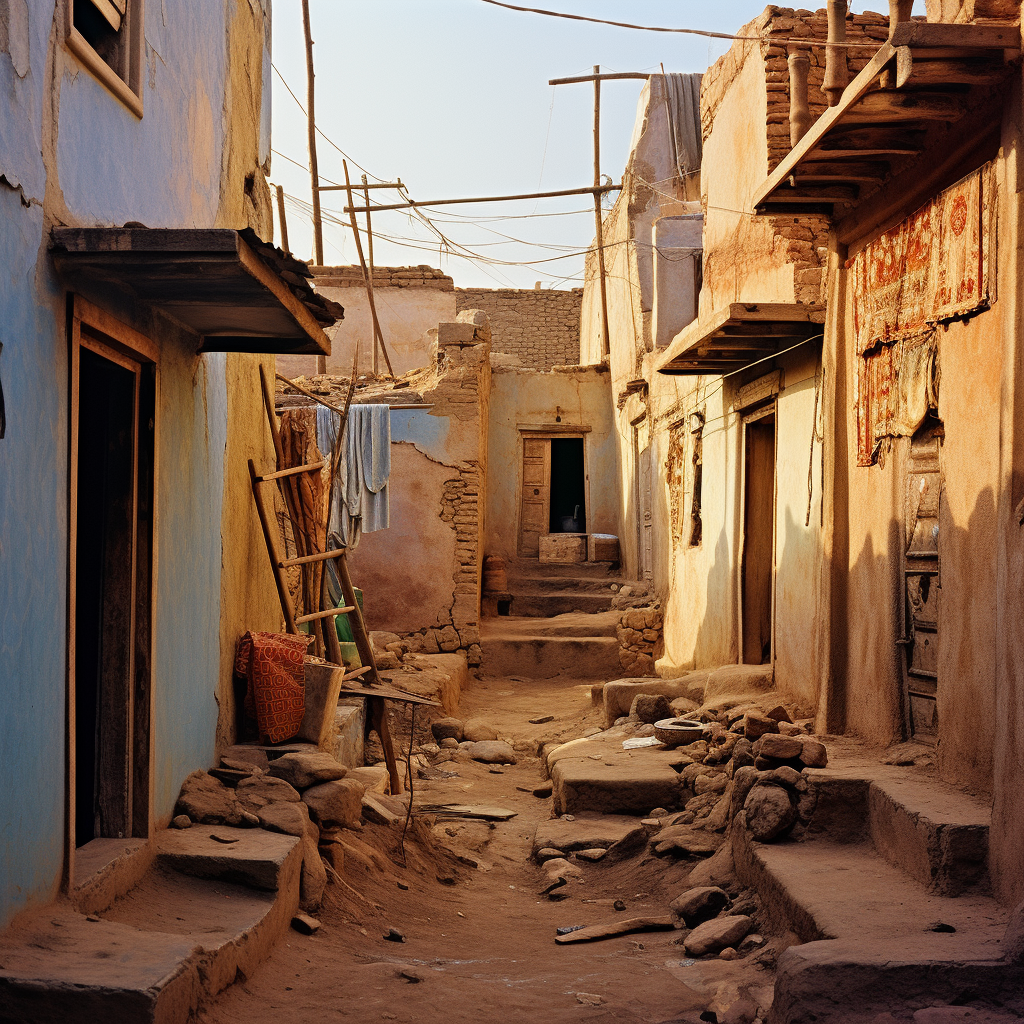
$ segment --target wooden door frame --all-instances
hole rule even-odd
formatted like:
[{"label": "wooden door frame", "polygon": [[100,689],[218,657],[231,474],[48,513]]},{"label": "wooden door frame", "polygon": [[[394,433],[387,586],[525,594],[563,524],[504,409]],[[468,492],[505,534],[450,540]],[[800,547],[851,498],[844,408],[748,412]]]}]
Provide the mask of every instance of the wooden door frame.
[{"label": "wooden door frame", "polygon": [[[159,354],[157,346],[148,338],[79,295],[68,293],[67,301],[68,373],[67,561],[65,684],[65,827],[63,887],[68,892],[75,887],[74,869],[76,846],[75,796],[76,782],[76,674],[77,552],[80,352],[84,348],[136,373],[134,459],[135,495],[134,499],[133,550],[137,553],[139,439],[139,373],[144,365],[153,366],[154,386],[151,518],[152,539],[150,553],[149,593],[148,688],[148,764],[144,766],[148,784],[146,836],[152,835],[155,764],[153,737],[155,703],[153,699],[157,575],[159,419],[160,391]],[[135,598],[133,594],[132,633],[135,629]],[[132,764],[132,775],[138,771],[139,766]]]},{"label": "wooden door frame", "polygon": [[[519,435],[517,469],[516,534],[516,549],[517,557],[531,557],[521,555],[524,484],[523,466],[525,455],[525,439],[544,439],[580,437],[583,441],[584,479],[585,505],[589,533],[591,505],[589,458],[587,435],[592,432],[592,427],[587,425],[550,424],[537,425],[517,424],[517,431]],[[548,484],[550,501],[550,480]]]},{"label": "wooden door frame", "polygon": [[739,516],[738,530],[739,540],[736,567],[737,664],[744,664],[744,563],[746,545],[747,461],[747,425],[772,416],[775,422],[773,464],[773,493],[771,535],[772,541],[771,591],[770,598],[771,629],[769,664],[774,665],[776,654],[776,621],[777,537],[778,494],[778,398],[773,396],[771,400],[742,414],[739,453],[740,487]]}]

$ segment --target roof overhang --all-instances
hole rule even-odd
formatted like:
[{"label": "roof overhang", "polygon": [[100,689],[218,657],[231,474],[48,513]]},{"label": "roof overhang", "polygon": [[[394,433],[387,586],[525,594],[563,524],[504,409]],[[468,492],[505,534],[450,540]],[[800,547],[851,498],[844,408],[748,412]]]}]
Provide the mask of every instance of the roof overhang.
[{"label": "roof overhang", "polygon": [[330,354],[330,341],[323,329],[344,317],[342,307],[313,291],[308,266],[261,240],[251,229],[59,228],[53,228],[51,250],[57,269],[71,286],[83,283],[122,289],[140,302],[158,309],[200,337],[199,351]]},{"label": "roof overhang", "polygon": [[1010,75],[1013,60],[1020,56],[1021,38],[1019,26],[927,23],[901,22],[843,93],[838,104],[825,111],[753,196],[753,210],[763,214],[825,213],[838,221],[892,178],[909,169],[932,145],[957,145],[950,135],[962,121],[967,139],[977,138],[982,129],[977,117]]},{"label": "roof overhang", "polygon": [[825,312],[822,304],[778,303],[731,303],[704,321],[696,320],[674,337],[655,367],[659,373],[679,375],[719,375],[739,370],[796,345],[822,335]]}]

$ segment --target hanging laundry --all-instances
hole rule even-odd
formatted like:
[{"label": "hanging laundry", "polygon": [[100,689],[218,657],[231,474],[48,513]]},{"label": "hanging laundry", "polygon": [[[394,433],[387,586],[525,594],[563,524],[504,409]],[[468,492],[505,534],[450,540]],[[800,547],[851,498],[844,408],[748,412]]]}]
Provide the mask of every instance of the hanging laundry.
[{"label": "hanging laundry", "polygon": [[[356,547],[362,533],[386,529],[389,525],[389,507],[388,484],[390,473],[390,406],[383,404],[351,405],[345,435],[341,440],[342,448],[332,501],[328,531],[330,546]],[[321,451],[332,458],[338,441],[337,434],[340,416],[321,406],[317,412],[317,440]]]}]

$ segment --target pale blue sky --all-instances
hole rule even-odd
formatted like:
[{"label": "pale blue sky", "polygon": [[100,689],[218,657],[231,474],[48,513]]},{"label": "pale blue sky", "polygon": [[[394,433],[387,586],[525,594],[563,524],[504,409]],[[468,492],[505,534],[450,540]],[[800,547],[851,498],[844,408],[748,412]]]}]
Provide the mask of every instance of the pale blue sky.
[{"label": "pale blue sky", "polygon": [[[547,86],[548,79],[589,72],[594,64],[613,71],[701,72],[730,46],[728,41],[602,26],[509,11],[475,0],[310,0],[315,62],[317,123],[322,132],[376,177],[391,181],[400,176],[414,199],[510,194],[587,186],[592,183],[592,85]],[[591,199],[585,197],[437,208],[424,211],[449,239],[495,261],[545,260],[584,249],[594,234]],[[438,236],[405,213],[389,212],[374,216],[375,262],[382,265],[428,264],[446,270],[459,286],[505,287],[578,286],[584,261],[578,255],[530,266],[503,266],[440,255]],[[521,5],[650,25],[734,32],[765,9],[759,0],[513,0]],[[280,156],[307,165],[306,118],[275,74],[273,78],[273,182],[285,186],[291,250],[304,259],[312,255],[309,216],[295,202],[310,203],[309,174]],[[627,155],[642,81],[620,81],[602,85],[602,171],[619,181]],[[273,0],[273,58],[276,67],[304,105],[306,89],[300,0]],[[325,263],[357,263],[350,229],[327,221],[324,226]],[[321,178],[343,181],[340,153],[321,137],[317,142]],[[325,193],[325,212],[342,210],[344,193]],[[887,4],[854,0],[854,11],[887,8]],[[378,202],[400,201],[396,193],[382,190],[370,194]],[[521,215],[590,210],[576,215],[537,218]],[[384,235],[411,239],[411,246],[386,241]],[[349,162],[354,181],[363,173]],[[503,234],[532,244],[508,242]]]}]

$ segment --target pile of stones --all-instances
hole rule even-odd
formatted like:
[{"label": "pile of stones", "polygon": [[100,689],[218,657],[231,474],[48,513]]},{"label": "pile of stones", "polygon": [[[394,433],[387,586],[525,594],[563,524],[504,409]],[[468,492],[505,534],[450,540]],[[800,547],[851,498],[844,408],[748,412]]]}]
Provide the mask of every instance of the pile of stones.
[{"label": "pile of stones", "polygon": [[270,761],[262,747],[232,746],[223,753],[218,766],[206,772],[196,770],[183,781],[171,827],[185,830],[196,824],[220,824],[238,827],[255,827],[298,837],[303,844],[303,863],[300,887],[301,903],[306,910],[319,907],[327,881],[327,865],[340,872],[342,852],[337,836],[343,829],[360,829],[364,814],[381,816],[381,797],[366,793],[368,786],[376,785],[379,774],[374,768],[349,770],[330,755],[314,747],[302,745]]},{"label": "pile of stones", "polygon": [[431,755],[433,764],[438,765],[447,761],[474,760],[481,763],[499,765],[517,763],[517,755],[511,743],[507,740],[499,738],[497,731],[483,719],[471,719],[464,722],[452,716],[433,720],[430,727],[436,743],[436,753],[428,747],[422,748],[426,754]]}]

